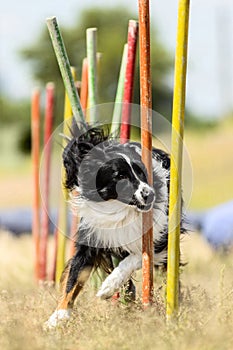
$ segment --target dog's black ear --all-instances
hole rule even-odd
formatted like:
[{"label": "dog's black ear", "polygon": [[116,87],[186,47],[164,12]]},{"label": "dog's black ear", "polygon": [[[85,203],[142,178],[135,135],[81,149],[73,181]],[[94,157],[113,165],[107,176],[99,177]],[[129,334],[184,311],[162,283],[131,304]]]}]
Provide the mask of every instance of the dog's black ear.
[{"label": "dog's black ear", "polygon": [[87,142],[78,142],[77,147],[78,145],[79,155],[80,159],[82,160],[85,156],[85,155],[89,153],[89,152],[93,147],[93,145]]},{"label": "dog's black ear", "polygon": [[67,145],[64,150],[63,153],[63,164],[65,168],[66,173],[66,177],[65,186],[68,190],[72,190],[75,186],[78,186],[78,177],[79,167],[83,159],[93,147],[93,145],[89,143],[85,142],[79,142],[77,138],[73,138]]},{"label": "dog's black ear", "polygon": [[63,160],[63,164],[66,172],[66,180],[64,185],[68,190],[72,190],[74,187],[78,185],[77,177],[78,173],[78,158],[77,160],[75,149],[77,149],[77,145],[75,143],[75,139],[72,139],[67,145],[64,150],[62,156]]}]

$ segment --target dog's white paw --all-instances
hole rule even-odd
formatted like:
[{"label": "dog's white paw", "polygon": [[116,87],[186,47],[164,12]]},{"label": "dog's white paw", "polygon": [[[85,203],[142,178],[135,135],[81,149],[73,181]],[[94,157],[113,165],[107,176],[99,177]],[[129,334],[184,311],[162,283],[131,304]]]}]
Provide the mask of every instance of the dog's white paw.
[{"label": "dog's white paw", "polygon": [[97,297],[99,297],[103,299],[106,299],[112,296],[116,291],[120,289],[123,284],[129,279],[133,272],[140,268],[141,266],[142,258],[141,260],[141,255],[130,255],[124,259],[112,272],[107,278],[106,278],[97,294]]},{"label": "dog's white paw", "polygon": [[110,298],[121,286],[123,283],[123,279],[121,273],[121,272],[117,267],[105,280],[102,284],[101,288],[99,290],[96,295],[96,296],[101,298],[104,299]]},{"label": "dog's white paw", "polygon": [[68,320],[69,319],[71,314],[71,310],[69,309],[61,309],[59,310],[55,310],[48,320],[49,321],[46,321],[44,325],[44,329],[47,330],[52,329],[56,327],[63,322]]},{"label": "dog's white paw", "polygon": [[114,294],[115,290],[110,289],[112,288],[107,287],[103,288],[101,286],[101,289],[97,292],[96,296],[102,299],[107,299],[109,298]]}]

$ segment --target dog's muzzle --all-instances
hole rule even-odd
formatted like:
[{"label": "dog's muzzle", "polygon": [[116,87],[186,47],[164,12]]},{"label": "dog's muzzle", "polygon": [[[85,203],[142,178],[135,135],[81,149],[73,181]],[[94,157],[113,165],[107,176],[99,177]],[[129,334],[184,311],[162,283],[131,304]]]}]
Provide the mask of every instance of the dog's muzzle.
[{"label": "dog's muzzle", "polygon": [[132,205],[135,205],[139,211],[149,211],[152,207],[155,200],[155,193],[154,191],[149,185],[145,184],[140,184],[139,188],[136,191],[133,196],[132,201]]}]

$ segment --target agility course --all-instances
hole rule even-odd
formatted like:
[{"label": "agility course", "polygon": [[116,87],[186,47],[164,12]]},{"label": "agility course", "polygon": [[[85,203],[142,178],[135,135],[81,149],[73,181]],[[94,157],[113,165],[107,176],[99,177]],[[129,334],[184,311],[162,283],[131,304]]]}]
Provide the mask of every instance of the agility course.
[{"label": "agility course", "polygon": [[[120,139],[123,144],[130,138],[131,105],[133,92],[137,39],[139,37],[140,94],[142,159],[148,172],[148,182],[152,184],[152,109],[150,55],[150,24],[149,1],[139,1],[139,23],[129,20],[128,41],[124,47],[112,121],[111,131],[115,132],[120,129]],[[168,252],[167,291],[167,319],[170,320],[178,312],[179,260],[180,245],[181,197],[182,152],[183,144],[186,75],[188,32],[189,1],[180,1],[178,12],[177,39],[172,120],[171,174],[170,185]],[[47,24],[66,91],[64,119],[64,134],[68,136],[71,114],[77,123],[84,123],[86,118],[92,124],[98,121],[96,109],[97,97],[97,28],[87,28],[87,57],[83,61],[81,88],[78,92],[76,81],[76,75],[74,69],[70,67],[69,61],[56,18],[55,17],[47,19]],[[33,149],[32,153],[34,168],[34,198],[33,233],[35,249],[35,275],[37,280],[44,281],[48,278],[46,264],[48,234],[49,190],[49,162],[51,147],[46,147],[44,176],[44,195],[45,201],[41,221],[41,234],[40,232],[39,217],[40,213],[38,172],[39,166],[39,92],[35,91],[32,98],[32,131]],[[152,303],[153,299],[153,223],[152,212],[143,213],[142,238],[142,303],[145,309]],[[67,219],[67,195],[64,191],[59,210],[58,229],[55,235],[55,247],[53,271],[50,278],[58,283],[66,261],[66,238],[63,233],[68,230]],[[44,145],[48,144],[52,131],[52,126],[54,95],[54,88],[50,83],[47,88],[47,95],[45,114],[45,128]],[[74,217],[73,230],[74,235],[76,222]],[[64,183],[64,170],[61,177]],[[71,252],[75,251],[71,244]]]}]

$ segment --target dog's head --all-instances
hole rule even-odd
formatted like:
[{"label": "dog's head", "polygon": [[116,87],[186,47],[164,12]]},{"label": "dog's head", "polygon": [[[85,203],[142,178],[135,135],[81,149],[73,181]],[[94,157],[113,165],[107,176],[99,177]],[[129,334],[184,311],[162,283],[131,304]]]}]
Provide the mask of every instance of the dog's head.
[{"label": "dog's head", "polygon": [[148,185],[147,172],[141,160],[140,151],[140,147],[129,143],[123,145],[113,140],[108,140],[102,137],[100,142],[87,142],[85,139],[75,138],[70,141],[64,151],[63,156],[63,160],[66,171],[66,187],[70,190],[77,188],[83,199],[99,202],[104,201],[117,200],[128,205],[133,206],[140,211],[147,211],[152,208],[155,198],[155,194],[153,188]]}]

